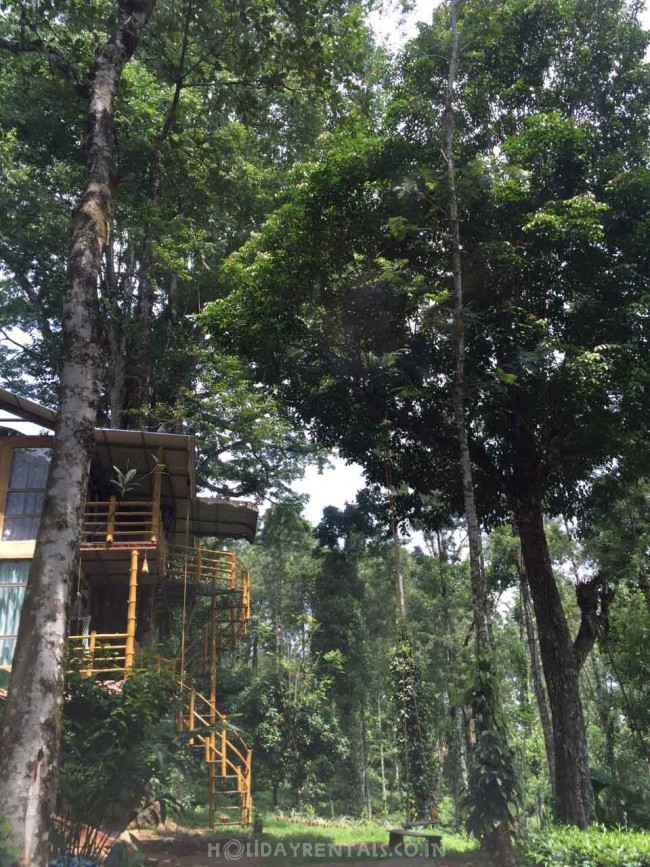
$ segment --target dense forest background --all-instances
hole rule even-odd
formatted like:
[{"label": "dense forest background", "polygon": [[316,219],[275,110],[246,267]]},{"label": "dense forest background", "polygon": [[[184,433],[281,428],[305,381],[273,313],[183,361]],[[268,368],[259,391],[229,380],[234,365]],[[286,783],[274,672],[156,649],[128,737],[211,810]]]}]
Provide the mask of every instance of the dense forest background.
[{"label": "dense forest background", "polygon": [[[648,164],[649,42],[637,0],[467,0],[442,3],[394,57],[377,44],[365,20],[369,5],[353,0],[160,0],[156,3],[12,0],[0,4],[0,372],[4,386],[54,407],[62,378],[61,405],[83,424],[189,433],[198,439],[200,489],[214,495],[257,500],[266,506],[257,542],[239,552],[253,574],[254,617],[247,644],[220,672],[219,700],[254,743],[259,808],[369,817],[405,814],[472,831],[508,865],[510,833],[557,819],[584,828],[596,822],[645,830],[649,814],[650,450],[648,441],[650,168]],[[291,483],[334,451],[362,466],[368,483],[353,504],[327,509],[315,530],[305,519]],[[59,516],[74,545],[75,521]],[[70,371],[87,378],[75,393]]]}]

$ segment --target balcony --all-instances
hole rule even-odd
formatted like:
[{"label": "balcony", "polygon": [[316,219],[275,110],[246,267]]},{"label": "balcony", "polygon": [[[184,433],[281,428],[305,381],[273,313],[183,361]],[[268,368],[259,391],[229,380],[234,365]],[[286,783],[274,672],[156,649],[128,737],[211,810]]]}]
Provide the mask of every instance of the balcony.
[{"label": "balcony", "polygon": [[152,501],[119,501],[114,496],[106,501],[87,501],[82,532],[81,550],[104,549],[108,548],[145,549],[155,548],[162,539],[162,524],[160,510]]},{"label": "balcony", "polygon": [[90,622],[82,635],[71,635],[70,640],[71,663],[82,673],[118,676],[127,673],[133,666],[137,650],[135,636],[140,595],[139,586],[155,587],[157,604],[163,608],[183,607],[190,621],[195,604],[201,597],[209,600],[209,623],[201,632],[196,647],[187,648],[197,669],[205,671],[210,667],[209,660],[219,661],[225,651],[236,646],[246,631],[250,613],[250,592],[249,575],[234,552],[184,545],[170,545],[166,541],[160,513],[152,501],[120,501],[112,497],[106,501],[90,501],[87,505],[84,522],[81,550],[83,572],[92,586],[128,585],[128,594],[124,611],[126,632],[101,634],[89,630]]}]

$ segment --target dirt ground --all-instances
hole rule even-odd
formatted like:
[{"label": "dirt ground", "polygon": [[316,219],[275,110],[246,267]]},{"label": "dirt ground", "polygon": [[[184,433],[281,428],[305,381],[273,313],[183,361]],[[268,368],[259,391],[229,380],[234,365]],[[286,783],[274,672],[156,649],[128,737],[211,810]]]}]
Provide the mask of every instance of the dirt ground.
[{"label": "dirt ground", "polygon": [[[143,855],[146,867],[238,867],[256,867],[263,864],[297,867],[303,867],[304,863],[299,856],[289,852],[287,857],[265,857],[259,841],[224,838],[215,843],[208,831],[190,831],[178,828],[131,832],[131,840]],[[365,859],[360,863],[366,867],[461,867],[481,867],[478,860],[470,858],[462,861],[439,858],[410,857],[406,858],[382,858],[378,860]],[[345,857],[334,863],[318,861],[318,867],[342,867],[345,863]],[[316,867],[313,859],[308,867]],[[357,849],[364,845],[359,843]]]}]

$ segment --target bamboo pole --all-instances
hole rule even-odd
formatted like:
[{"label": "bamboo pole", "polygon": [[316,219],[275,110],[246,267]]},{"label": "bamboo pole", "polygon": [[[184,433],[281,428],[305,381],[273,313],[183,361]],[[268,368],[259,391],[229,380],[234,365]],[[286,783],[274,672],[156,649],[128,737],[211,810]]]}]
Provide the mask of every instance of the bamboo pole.
[{"label": "bamboo pole", "polygon": [[226,730],[222,728],[221,735],[221,776],[224,777],[227,775],[227,737]]},{"label": "bamboo pole", "polygon": [[107,545],[112,544],[114,540],[115,520],[117,505],[117,499],[115,495],[110,495],[109,502],[107,520],[107,530],[105,540]]},{"label": "bamboo pole", "polygon": [[137,597],[137,587],[138,567],[139,551],[135,548],[131,553],[130,575],[127,614],[127,625],[125,657],[125,671],[129,672],[133,666],[135,651],[135,640]]},{"label": "bamboo pole", "polygon": [[216,744],[216,735],[213,730],[217,720],[216,705],[216,682],[217,660],[216,625],[216,596],[211,598],[210,623],[210,701],[209,716],[212,732],[209,737],[212,748],[211,763],[209,767],[209,826],[213,828],[215,823],[216,787],[216,779],[217,771],[215,763],[217,755]]},{"label": "bamboo pole", "polygon": [[[195,691],[193,687],[190,692],[189,703],[189,717],[188,722],[189,730],[191,733],[194,729],[195,725],[194,715],[195,717]],[[189,745],[192,746],[194,745],[194,739],[192,736],[189,740]]]},{"label": "bamboo pole", "polygon": [[96,639],[96,631],[91,631],[89,637],[89,643],[88,647],[89,657],[89,663],[88,668],[83,670],[82,675],[84,676],[88,676],[92,675],[93,671],[94,657],[95,653]]}]

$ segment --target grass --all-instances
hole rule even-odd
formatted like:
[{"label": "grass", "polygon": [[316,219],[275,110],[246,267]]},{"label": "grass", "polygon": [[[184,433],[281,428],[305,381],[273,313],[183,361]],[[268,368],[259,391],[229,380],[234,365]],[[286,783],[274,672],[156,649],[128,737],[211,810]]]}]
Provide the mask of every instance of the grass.
[{"label": "grass", "polygon": [[[275,816],[265,818],[263,835],[250,841],[250,829],[231,828],[215,831],[214,840],[224,842],[233,838],[239,838],[249,857],[261,857],[264,863],[281,867],[294,867],[298,864],[380,860],[388,856],[388,831],[394,824],[375,822],[363,822],[346,819],[328,821],[303,819],[285,819]],[[463,836],[439,832],[443,837],[443,848],[446,861],[465,862],[470,855],[472,864],[478,864],[479,851],[476,842]],[[425,855],[424,841],[420,842],[414,839],[408,842],[414,846],[408,854],[414,854],[416,842],[419,854]]]}]

